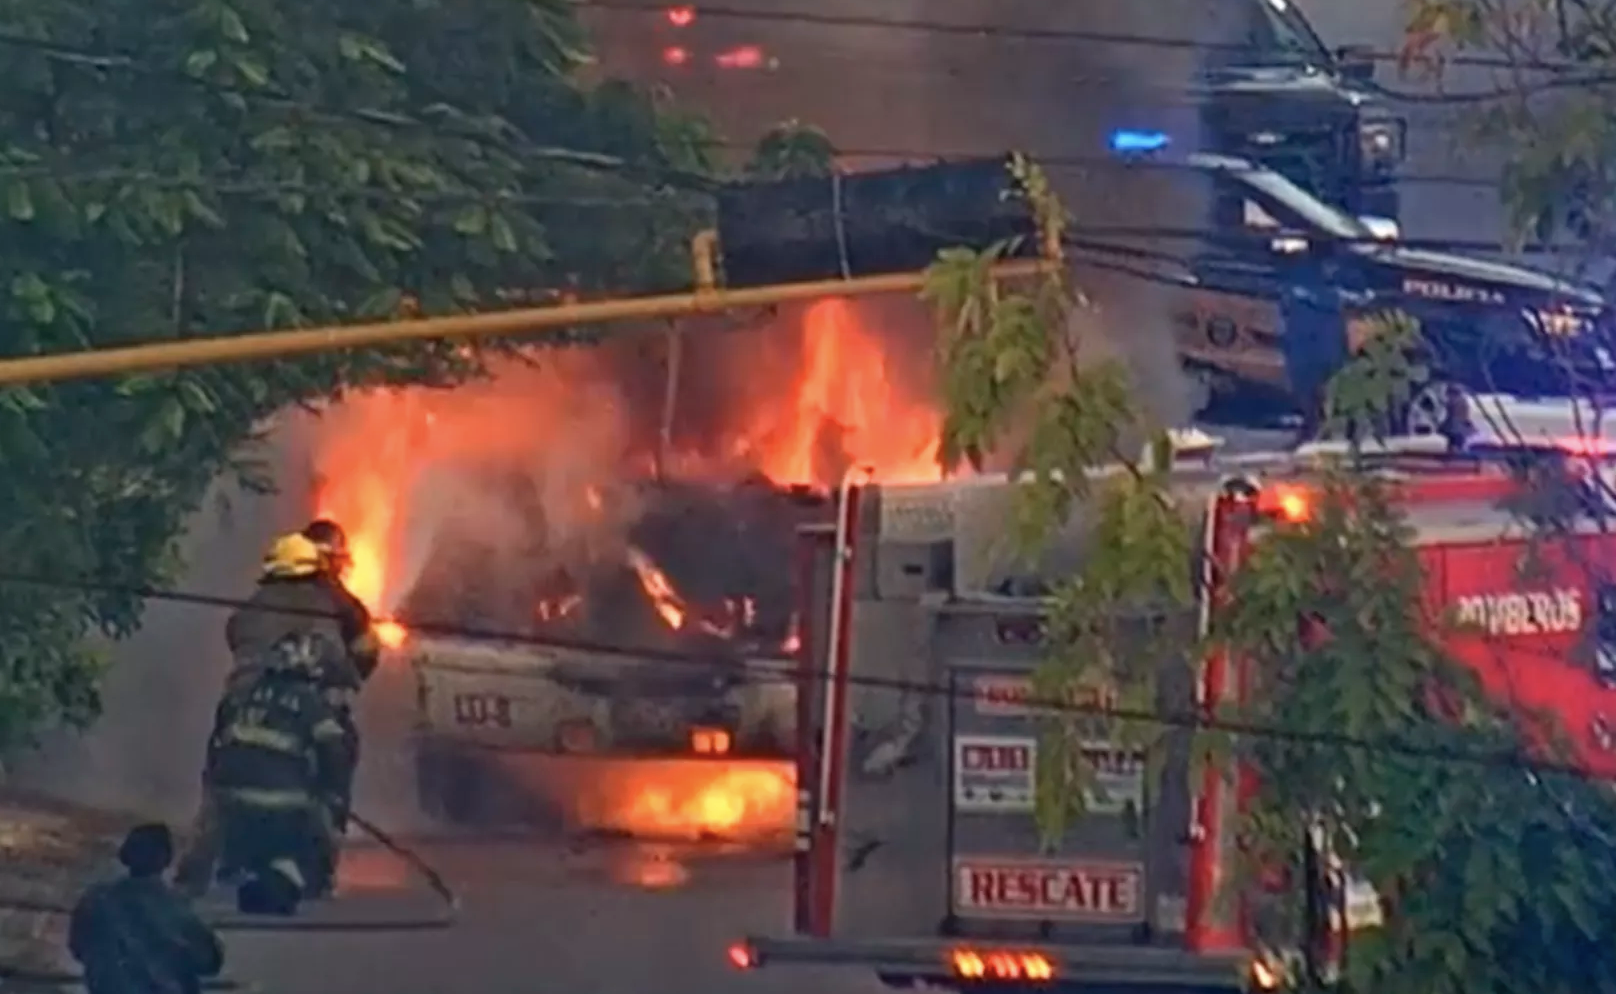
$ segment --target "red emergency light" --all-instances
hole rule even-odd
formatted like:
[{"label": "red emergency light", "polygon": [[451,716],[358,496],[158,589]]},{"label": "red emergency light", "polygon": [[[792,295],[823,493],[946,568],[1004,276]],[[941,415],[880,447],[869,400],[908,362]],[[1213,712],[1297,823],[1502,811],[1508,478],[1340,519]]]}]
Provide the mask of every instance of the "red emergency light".
[{"label": "red emergency light", "polygon": [[764,64],[765,58],[762,49],[755,45],[746,45],[718,54],[715,58],[717,65],[722,68],[731,69],[754,69],[759,68]]},{"label": "red emergency light", "polygon": [[948,958],[949,968],[954,976],[963,980],[1020,981],[1040,982],[1053,980],[1055,973],[1054,963],[1047,957],[1039,953],[1004,950],[976,950],[968,948],[958,948],[950,951]]}]

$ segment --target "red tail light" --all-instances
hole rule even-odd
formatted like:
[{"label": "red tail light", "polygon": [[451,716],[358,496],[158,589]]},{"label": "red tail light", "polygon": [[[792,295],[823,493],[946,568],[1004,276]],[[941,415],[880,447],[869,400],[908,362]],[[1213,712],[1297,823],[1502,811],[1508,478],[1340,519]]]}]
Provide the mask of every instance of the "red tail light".
[{"label": "red tail light", "polygon": [[757,957],[755,951],[745,943],[735,943],[728,948],[727,957],[731,965],[737,969],[744,970],[750,970],[757,966]]},{"label": "red tail light", "polygon": [[683,28],[693,23],[696,17],[696,9],[691,6],[677,6],[668,8],[666,12],[667,19],[672,26]]},{"label": "red tail light", "polygon": [[666,64],[674,66],[684,65],[689,61],[690,55],[687,49],[677,46],[671,46],[664,49],[662,55],[663,60]]},{"label": "red tail light", "polygon": [[953,975],[963,980],[1024,981],[1051,981],[1055,975],[1054,965],[1050,959],[1038,953],[997,950],[979,951],[961,947],[949,953],[949,965]]},{"label": "red tail light", "polygon": [[733,744],[731,734],[726,729],[698,727],[691,730],[690,742],[692,751],[701,755],[727,755],[731,750]]}]

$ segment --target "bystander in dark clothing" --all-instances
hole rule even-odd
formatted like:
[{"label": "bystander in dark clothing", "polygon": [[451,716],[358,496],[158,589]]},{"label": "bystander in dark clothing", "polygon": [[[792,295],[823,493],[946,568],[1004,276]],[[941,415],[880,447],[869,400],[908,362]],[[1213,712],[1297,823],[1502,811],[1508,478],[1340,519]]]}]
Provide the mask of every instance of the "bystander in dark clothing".
[{"label": "bystander in dark clothing", "polygon": [[155,823],[131,830],[118,853],[129,874],[124,879],[92,886],[80,899],[70,916],[69,951],[82,966],[88,994],[197,994],[204,978],[218,976],[223,964],[223,950],[216,935],[194,912],[187,901],[171,890],[162,877],[173,859],[174,846],[168,827]]}]

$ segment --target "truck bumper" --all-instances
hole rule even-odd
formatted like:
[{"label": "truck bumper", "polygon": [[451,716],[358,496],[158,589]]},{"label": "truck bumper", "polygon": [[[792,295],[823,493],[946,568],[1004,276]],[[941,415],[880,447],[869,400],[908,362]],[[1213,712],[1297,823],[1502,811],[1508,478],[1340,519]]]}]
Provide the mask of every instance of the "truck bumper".
[{"label": "truck bumper", "polygon": [[[862,941],[845,939],[748,937],[729,949],[732,965],[745,969],[792,965],[845,966],[870,970],[891,984],[920,982],[954,988],[993,986],[1037,987],[1042,989],[1127,992],[1145,989],[1220,992],[1251,988],[1250,955],[1207,955],[1178,950],[1132,946],[1071,946],[979,940]],[[1049,976],[1013,976],[1028,956],[1050,966]],[[960,971],[957,954],[968,953],[985,968],[981,975]],[[991,967],[1001,962],[1011,966],[995,974]]]}]

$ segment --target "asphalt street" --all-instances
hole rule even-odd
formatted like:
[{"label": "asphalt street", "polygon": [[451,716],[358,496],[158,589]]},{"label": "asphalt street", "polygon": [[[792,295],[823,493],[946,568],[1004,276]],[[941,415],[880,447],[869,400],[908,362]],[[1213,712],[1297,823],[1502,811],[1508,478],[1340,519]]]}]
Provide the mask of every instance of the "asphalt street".
[{"label": "asphalt street", "polygon": [[[356,994],[493,994],[552,990],[569,994],[829,994],[863,994],[880,990],[874,981],[809,972],[740,974],[725,962],[725,949],[738,934],[784,928],[787,916],[789,860],[744,858],[670,865],[666,853],[635,847],[616,847],[579,852],[547,844],[501,842],[484,844],[442,843],[422,850],[461,893],[466,907],[460,924],[450,931],[391,934],[307,935],[234,935],[227,944],[231,977],[259,984],[265,992]],[[375,885],[397,882],[397,868],[372,852],[356,853],[356,875]],[[649,876],[666,884],[681,869],[690,876],[675,886],[647,887],[626,881]]]},{"label": "asphalt street", "polygon": [[[857,973],[736,975],[724,961],[725,947],[738,933],[784,929],[789,898],[788,863],[750,859],[690,864],[688,880],[656,890],[625,881],[642,874],[627,849],[575,852],[549,843],[434,843],[423,851],[459,889],[465,906],[460,926],[445,932],[343,935],[238,935],[230,941],[231,973],[283,994],[493,994],[540,991],[591,994],[862,994],[875,984]],[[743,139],[775,121],[793,117],[824,125],[843,148],[943,153],[1021,148],[1053,155],[1093,155],[1096,151],[1068,121],[1102,119],[1109,90],[1082,80],[1160,57],[1150,49],[1119,50],[979,37],[938,38],[915,32],[760,25],[729,29],[731,42],[755,41],[778,53],[781,68],[767,73],[707,74],[678,88],[715,111],[726,134]],[[166,807],[180,817],[194,801],[196,765],[223,659],[215,613],[168,605],[154,608],[142,636],[122,646],[106,691],[106,717],[93,736],[59,746],[20,775],[94,803]],[[296,519],[290,504],[238,494],[228,514],[212,506],[200,515],[186,551],[199,566],[183,587],[239,593],[267,536]],[[838,2],[803,7],[886,17],[1118,29],[1086,19],[1086,0]],[[1491,193],[1449,184],[1410,186],[1406,230],[1413,237],[1496,238]],[[1399,42],[1399,0],[1327,5],[1304,3],[1332,44],[1358,42],[1389,50]],[[603,31],[605,69],[659,67],[656,16],[594,11],[591,18]],[[360,802],[390,824],[410,821],[401,759],[379,735],[370,740]],[[1450,110],[1435,107],[1414,116],[1414,172],[1487,174],[1486,161],[1455,162]],[[1152,5],[1112,2],[1125,30],[1162,33],[1136,14]],[[355,873],[384,885],[397,874],[367,854],[352,863]],[[294,459],[287,459],[285,491],[299,494]],[[407,721],[407,712],[392,711],[385,721]]]}]

